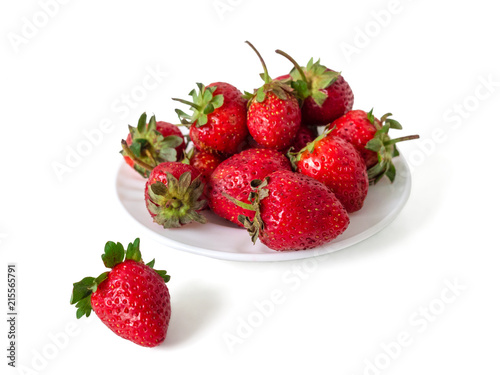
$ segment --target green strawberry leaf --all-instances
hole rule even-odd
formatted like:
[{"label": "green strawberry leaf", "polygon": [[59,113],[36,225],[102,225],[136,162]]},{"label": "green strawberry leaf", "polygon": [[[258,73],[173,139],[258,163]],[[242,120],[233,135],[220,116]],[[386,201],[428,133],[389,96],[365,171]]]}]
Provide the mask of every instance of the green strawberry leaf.
[{"label": "green strawberry leaf", "polygon": [[177,153],[175,149],[166,147],[167,148],[162,148],[159,153],[159,158],[166,162],[168,161],[172,162],[176,161],[177,157]]},{"label": "green strawberry leaf", "polygon": [[374,124],[375,120],[375,118],[373,114],[373,108],[367,113],[367,117],[370,123],[373,124]]},{"label": "green strawberry leaf", "polygon": [[374,138],[367,142],[367,143],[365,147],[367,149],[375,152],[379,152],[381,149],[383,145],[383,143],[380,138]]},{"label": "green strawberry leaf", "polygon": [[221,94],[219,94],[212,98],[212,100],[211,103],[214,108],[215,109],[219,108],[223,105],[224,101],[224,96]]},{"label": "green strawberry leaf", "polygon": [[259,88],[256,93],[256,101],[260,103],[264,101],[266,96],[266,91],[265,93],[264,88],[263,86]]},{"label": "green strawberry leaf", "polygon": [[385,122],[387,124],[389,124],[389,128],[394,129],[402,130],[402,125],[397,121],[393,119],[386,119]]},{"label": "green strawberry leaf", "polygon": [[74,304],[92,294],[92,289],[95,282],[95,278],[91,277],[86,277],[78,282],[73,284],[73,288],[71,297],[70,304]]},{"label": "green strawberry leaf", "polygon": [[77,310],[76,315],[77,319],[79,319],[83,316],[89,317],[91,313],[92,309],[91,302],[91,297],[90,295],[85,298],[79,301],[76,305]]},{"label": "green strawberry leaf", "polygon": [[170,276],[166,273],[168,272],[164,270],[155,270],[156,273],[161,276],[165,283],[166,283],[170,280]]},{"label": "green strawberry leaf", "polygon": [[124,254],[124,249],[122,243],[116,243],[109,241],[105,244],[104,253],[101,257],[104,263],[107,268],[112,268],[119,263],[123,262]]},{"label": "green strawberry leaf", "polygon": [[144,132],[146,128],[147,114],[145,113],[143,113],[140,117],[138,122],[137,129],[139,133],[144,133]]},{"label": "green strawberry leaf", "polygon": [[139,237],[138,239],[137,237],[133,243],[129,243],[127,249],[125,257],[126,260],[133,260],[139,263],[142,259],[141,253],[139,249],[140,241]]},{"label": "green strawberry leaf", "polygon": [[152,268],[153,268],[155,263],[155,259],[152,259],[151,261],[146,264],[148,266]]}]

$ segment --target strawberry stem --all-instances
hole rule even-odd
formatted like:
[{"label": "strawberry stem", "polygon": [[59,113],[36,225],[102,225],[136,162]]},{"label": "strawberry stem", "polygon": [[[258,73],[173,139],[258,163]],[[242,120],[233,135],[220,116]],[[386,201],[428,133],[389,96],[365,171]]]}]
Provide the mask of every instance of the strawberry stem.
[{"label": "strawberry stem", "polygon": [[249,41],[245,41],[254,51],[258,56],[260,60],[264,70],[264,80],[266,84],[271,82],[271,79],[268,73],[267,67],[262,57],[258,51]]},{"label": "strawberry stem", "polygon": [[125,140],[121,141],[122,148],[126,156],[127,156],[133,160],[136,164],[149,171],[153,171],[154,167],[144,162],[135,156],[134,154],[129,147]]},{"label": "strawberry stem", "polygon": [[385,142],[385,145],[390,145],[404,141],[416,139],[420,138],[419,137],[419,135],[412,135],[410,136],[406,136],[394,139],[388,140],[390,141]]},{"label": "strawberry stem", "polygon": [[283,51],[282,51],[278,49],[275,52],[283,56],[289,60],[294,66],[297,70],[301,76],[304,82],[306,82],[306,83],[309,89],[309,83],[303,70],[301,66],[289,55]]}]

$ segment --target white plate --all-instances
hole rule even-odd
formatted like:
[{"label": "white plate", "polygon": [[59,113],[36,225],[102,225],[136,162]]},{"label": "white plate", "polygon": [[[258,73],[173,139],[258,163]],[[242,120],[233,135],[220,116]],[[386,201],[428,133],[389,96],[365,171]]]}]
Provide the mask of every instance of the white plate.
[{"label": "white plate", "polygon": [[402,155],[393,160],[397,170],[397,175],[393,185],[384,177],[376,186],[370,186],[363,208],[359,211],[350,215],[351,223],[344,233],[328,244],[309,250],[282,252],[273,251],[259,242],[253,245],[249,236],[245,230],[219,217],[208,210],[203,212],[208,220],[207,224],[192,223],[181,228],[171,229],[165,229],[153,221],[145,206],[144,197],[144,186],[146,180],[141,177],[127,165],[123,163],[119,169],[116,180],[116,187],[118,198],[127,213],[150,235],[156,240],[165,245],[172,248],[218,259],[242,261],[277,261],[306,258],[329,253],[351,246],[372,236],[391,223],[402,209],[407,201],[411,188],[411,178],[408,166]]}]

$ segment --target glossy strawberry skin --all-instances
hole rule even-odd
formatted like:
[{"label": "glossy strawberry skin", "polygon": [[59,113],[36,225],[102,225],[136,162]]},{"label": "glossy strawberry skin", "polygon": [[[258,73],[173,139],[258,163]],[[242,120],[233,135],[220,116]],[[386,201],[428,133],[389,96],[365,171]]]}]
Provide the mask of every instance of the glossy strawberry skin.
[{"label": "glossy strawberry skin", "polygon": [[262,243],[272,249],[278,251],[301,250],[313,248],[328,243],[343,233],[349,224],[348,214],[333,192],[323,184],[308,176],[289,171],[280,170],[269,175],[269,181],[266,187],[270,195],[260,200],[260,207],[261,217],[264,224],[264,230],[260,231],[259,238]]},{"label": "glossy strawberry skin", "polygon": [[311,97],[306,98],[302,106],[302,123],[306,125],[326,125],[345,114],[352,109],[354,100],[354,95],[349,85],[341,75],[339,75],[335,82],[322,91],[328,96],[320,107]]},{"label": "glossy strawberry skin", "polygon": [[217,167],[210,177],[208,199],[209,205],[213,212],[222,217],[240,226],[243,226],[238,220],[238,215],[242,214],[252,219],[255,213],[237,206],[222,195],[223,192],[236,199],[244,203],[250,203],[248,199],[251,189],[250,182],[255,179],[263,179],[269,174],[277,170],[291,170],[291,165],[287,158],[281,153],[275,150],[269,149],[248,149],[225,160]]},{"label": "glossy strawberry skin", "polygon": [[[190,165],[184,163],[178,162],[164,162],[155,167],[151,172],[145,186],[145,196],[146,206],[147,208],[148,196],[148,187],[158,181],[168,186],[166,173],[169,172],[177,179],[185,172],[191,172],[191,181],[200,175],[200,171],[196,168]],[[205,192],[201,199],[206,199],[205,195],[208,190],[206,185],[205,188]],[[148,208],[148,211],[153,218],[155,216]]]},{"label": "glossy strawberry skin", "polygon": [[246,100],[242,98],[242,93],[235,87],[227,83],[221,82],[215,82],[206,87],[212,87],[216,86],[217,88],[213,94],[215,96],[221,94],[224,96],[224,101],[222,106],[215,109],[212,113],[208,114],[208,121],[205,125],[198,127],[196,122],[191,125],[189,133],[195,147],[199,150],[226,155],[231,155],[239,152],[248,134],[247,124],[246,126],[247,119]]},{"label": "glossy strawberry skin", "polygon": [[262,102],[258,102],[255,97],[251,100],[248,111],[247,120],[248,129],[251,135],[256,142],[267,148],[282,150],[289,148],[295,138],[301,123],[301,114],[299,104],[296,98],[291,93],[286,93],[287,100],[280,99],[274,92],[267,92],[265,98]]},{"label": "glossy strawberry skin", "polygon": [[352,110],[347,113],[330,124],[328,128],[332,130],[330,134],[343,138],[355,147],[363,158],[368,169],[378,163],[378,157],[376,152],[366,149],[366,144],[372,139],[373,139],[378,128],[382,126],[379,120],[375,118],[373,125],[369,120],[366,112],[361,110]]},{"label": "glossy strawberry skin", "polygon": [[[182,138],[182,143],[178,146],[175,149],[177,153],[177,160],[180,160],[186,147],[184,136],[180,130],[179,127],[170,123],[162,121],[156,121],[156,129],[165,137],[173,135]],[[134,167],[134,161],[128,156],[124,155],[124,159],[129,166]],[[131,134],[129,133],[126,139],[127,144],[130,146],[132,142]]]},{"label": "glossy strawberry skin", "polygon": [[196,151],[189,161],[189,164],[198,170],[202,174],[204,183],[207,185],[211,175],[216,168],[224,159],[218,155],[204,151]]},{"label": "glossy strawberry skin", "polygon": [[329,135],[317,141],[312,152],[306,149],[300,156],[299,160],[296,162],[298,171],[315,179],[323,183],[333,191],[348,213],[352,213],[361,209],[368,192],[369,183],[365,163],[353,145],[341,138]]},{"label": "glossy strawberry skin", "polygon": [[155,347],[165,340],[171,314],[170,298],[169,291],[163,279],[150,267],[141,262],[126,260],[113,268],[106,279],[98,285],[97,291],[92,294],[91,299],[92,308],[96,314],[106,326],[119,336],[144,347]]}]

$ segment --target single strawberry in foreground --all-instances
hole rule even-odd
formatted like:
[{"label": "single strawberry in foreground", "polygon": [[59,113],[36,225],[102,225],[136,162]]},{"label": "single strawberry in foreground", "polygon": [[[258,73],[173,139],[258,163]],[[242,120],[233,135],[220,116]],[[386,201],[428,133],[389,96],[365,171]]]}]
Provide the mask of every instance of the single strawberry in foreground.
[{"label": "single strawberry in foreground", "polygon": [[[301,67],[291,56],[280,50],[276,50],[277,53],[283,55],[293,63],[294,67],[290,73],[291,85],[294,89],[299,99],[303,102],[301,110],[302,112],[302,123],[306,125],[315,125],[319,126],[328,124],[352,109],[354,98],[353,92],[348,84],[340,73],[327,68],[320,64],[320,59],[316,62],[311,58],[306,67]],[[288,76],[282,76],[278,79],[286,79]]]},{"label": "single strawberry in foreground", "polygon": [[80,282],[74,283],[70,303],[76,304],[77,310],[76,315],[78,319],[84,315],[88,317],[93,310],[101,321],[117,335],[144,347],[153,347],[159,345],[165,340],[171,315],[171,308],[169,291],[165,283],[169,281],[170,277],[165,271],[158,271],[154,269],[154,259],[146,265],[143,261],[139,247],[140,241],[138,237],[134,242],[129,244],[126,251],[121,243],[107,242],[102,257],[105,266],[111,270],[103,273],[96,278],[90,277],[83,278]]},{"label": "single strawberry in foreground", "polygon": [[271,174],[262,181],[254,180],[251,185],[255,189],[250,196],[251,204],[244,204],[230,197],[233,203],[254,211],[254,219],[240,215],[239,219],[250,234],[254,243],[259,238],[262,243],[272,249],[278,251],[301,250],[313,248],[328,243],[344,232],[348,226],[350,221],[346,211],[333,192],[323,184],[312,178],[295,172],[280,170]]},{"label": "single strawberry in foreground", "polygon": [[177,228],[192,222],[206,223],[206,218],[198,212],[206,208],[206,203],[204,191],[205,186],[202,181],[202,176],[198,170],[192,166],[181,162],[166,162],[155,167],[151,172],[145,186],[145,200],[147,209],[155,222],[161,225],[165,228]]},{"label": "single strawberry in foreground", "polygon": [[298,172],[311,177],[323,183],[333,191],[348,213],[352,213],[361,209],[368,192],[369,183],[365,163],[354,146],[340,137],[332,136],[326,132],[310,143],[295,156],[292,162],[296,165]]},{"label": "single strawberry in foreground", "polygon": [[401,124],[396,120],[389,118],[393,114],[387,113],[379,120],[373,116],[373,110],[367,112],[360,110],[352,110],[330,124],[331,134],[342,138],[354,145],[365,161],[368,172],[368,176],[371,184],[377,183],[385,174],[392,183],[396,175],[396,170],[391,158],[400,155],[395,144],[399,142],[419,138],[419,135],[414,135],[391,139],[388,133],[390,129],[402,129]]},{"label": "single strawberry in foreground", "polygon": [[291,170],[291,166],[289,161],[283,154],[276,150],[256,148],[246,150],[227,159],[220,164],[214,171],[210,177],[208,199],[209,205],[213,212],[222,217],[240,226],[244,226],[238,219],[238,215],[242,214],[253,219],[254,212],[237,206],[227,199],[225,194],[245,203],[249,204],[248,198],[252,189],[250,184],[252,180],[259,179],[263,179],[272,172],[279,170]]},{"label": "single strawberry in foreground", "polygon": [[[178,127],[167,122],[157,121],[154,114],[147,123],[147,113],[143,113],[139,119],[137,127],[129,126],[129,133],[126,140],[127,145],[136,158],[150,165],[155,166],[162,162],[169,161],[176,161],[181,157],[186,146],[183,134]],[[146,177],[149,175],[149,171],[137,164],[122,148],[121,152],[126,162],[138,172],[141,176]]]},{"label": "single strawberry in foreground", "polygon": [[173,100],[189,105],[192,112],[191,116],[178,109],[176,111],[182,123],[190,128],[189,134],[192,141],[197,149],[225,155],[231,155],[236,153],[241,150],[241,146],[244,142],[248,134],[248,130],[246,124],[246,102],[241,93],[237,88],[227,83],[221,82],[217,82],[206,86],[200,83],[197,84],[199,91],[192,90],[189,95],[192,96],[192,102],[181,99],[174,98]]},{"label": "single strawberry in foreground", "polygon": [[259,58],[265,72],[260,76],[264,81],[264,85],[256,90],[254,94],[247,93],[246,96],[249,100],[248,105],[247,123],[248,129],[251,135],[256,142],[265,147],[280,150],[285,150],[289,148],[295,138],[301,123],[301,114],[299,104],[293,93],[293,88],[278,80],[272,80],[269,75],[265,63],[260,54],[251,43],[247,41],[251,48],[255,51]]}]

